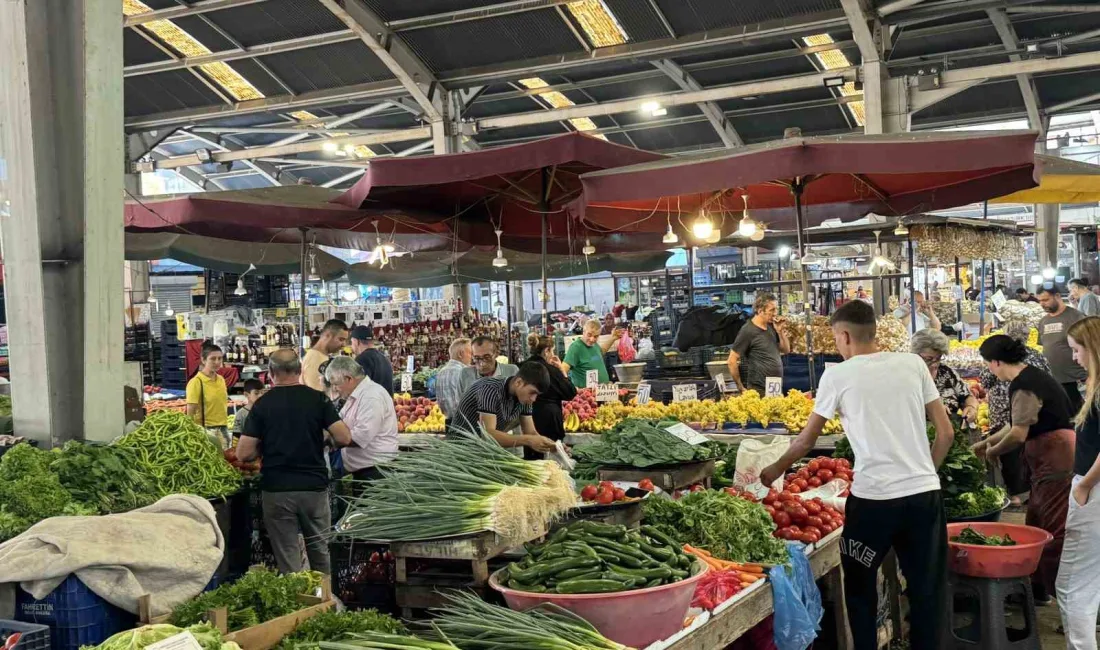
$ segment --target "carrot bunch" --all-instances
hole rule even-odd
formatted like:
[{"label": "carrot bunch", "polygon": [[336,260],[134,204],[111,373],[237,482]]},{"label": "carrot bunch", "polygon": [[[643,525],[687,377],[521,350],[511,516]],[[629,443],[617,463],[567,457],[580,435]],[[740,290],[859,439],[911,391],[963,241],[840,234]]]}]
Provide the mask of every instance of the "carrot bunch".
[{"label": "carrot bunch", "polygon": [[719,572],[734,571],[742,585],[746,587],[765,578],[763,566],[758,564],[740,563],[716,558],[708,551],[684,544],[683,550],[688,553],[693,554],[713,570]]}]

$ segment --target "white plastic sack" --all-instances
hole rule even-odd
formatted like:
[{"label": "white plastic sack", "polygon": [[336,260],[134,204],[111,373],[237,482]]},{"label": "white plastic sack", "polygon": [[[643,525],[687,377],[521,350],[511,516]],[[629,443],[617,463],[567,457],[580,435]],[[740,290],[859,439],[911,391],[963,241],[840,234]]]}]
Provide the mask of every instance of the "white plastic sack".
[{"label": "white plastic sack", "polygon": [[641,338],[638,343],[638,351],[635,360],[640,361],[652,360],[655,359],[655,353],[653,344],[651,339],[647,338]]},{"label": "white plastic sack", "polygon": [[[734,487],[751,493],[760,499],[767,495],[770,488],[763,485],[760,481],[760,476],[763,470],[783,456],[789,447],[792,437],[783,435],[771,435],[750,438],[740,443],[737,454],[734,479]],[[783,490],[783,477],[781,476],[770,486],[779,491]]]},{"label": "white plastic sack", "polygon": [[842,479],[834,479],[819,487],[795,495],[801,499],[810,500],[816,498],[820,498],[823,503],[836,509],[842,513],[845,511],[846,497],[840,495],[846,490],[850,488],[850,483]]}]

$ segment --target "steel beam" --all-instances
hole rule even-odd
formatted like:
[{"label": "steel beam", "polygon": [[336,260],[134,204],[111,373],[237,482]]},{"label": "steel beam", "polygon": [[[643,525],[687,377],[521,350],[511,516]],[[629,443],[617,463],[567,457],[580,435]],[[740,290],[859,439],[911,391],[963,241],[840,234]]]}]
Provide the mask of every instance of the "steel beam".
[{"label": "steel beam", "polygon": [[[269,181],[273,185],[294,185],[297,181],[297,177],[272,164],[250,160],[244,160],[245,164]],[[245,146],[238,140],[226,136],[220,139],[212,138],[185,131],[195,139],[220,150],[228,152],[245,150]]]},{"label": "steel beam", "polygon": [[432,102],[432,95],[437,84],[432,72],[406,44],[387,27],[380,17],[361,0],[319,0],[323,5],[354,32],[394,75],[422,109],[429,120],[434,122],[443,118]]},{"label": "steel beam", "polygon": [[160,20],[168,20],[240,6],[259,3],[266,0],[199,0],[188,5],[152,11],[124,17],[123,27],[130,27]]},{"label": "steel beam", "polygon": [[356,40],[360,38],[350,30],[338,31],[236,49],[214,52],[209,54],[127,66],[124,69],[124,76],[128,77],[152,74],[168,71],[196,67],[213,63],[224,62],[301,50],[331,44]]},{"label": "steel beam", "polygon": [[[715,130],[727,148],[744,146],[743,140],[715,102],[701,102],[696,105]],[[703,87],[690,75],[672,60],[666,59],[659,61],[652,62],[655,67],[667,75],[684,91],[702,91]]]},{"label": "steel beam", "polygon": [[[200,190],[205,191],[208,189],[207,185],[211,184],[220,190],[225,188],[213,178],[209,178],[195,167],[182,167],[175,170],[181,176],[188,181],[197,186]],[[163,152],[161,149],[157,148],[148,153],[150,157],[153,161],[163,161],[171,156],[167,153]]]},{"label": "steel beam", "polygon": [[481,119],[476,122],[479,129],[504,128],[561,121],[583,117],[592,117],[639,110],[644,102],[655,101],[662,106],[673,106],[774,93],[810,88],[823,87],[825,79],[842,78],[849,82],[857,79],[857,68],[851,67],[812,74],[709,88],[704,90],[654,95],[610,102]]},{"label": "steel beam", "polygon": [[1031,6],[1011,7],[1007,9],[1007,13],[1032,14],[1080,13],[1100,12],[1100,5],[1094,4],[1067,4],[1065,5],[1047,5]]},{"label": "steel beam", "polygon": [[941,73],[941,81],[946,85],[983,79],[1005,78],[1021,74],[1039,74],[1072,70],[1100,66],[1100,51],[1076,54],[1058,58],[1034,59],[948,70]]},{"label": "steel beam", "polygon": [[[431,128],[421,127],[370,135],[338,137],[323,141],[319,140],[289,144],[290,145],[250,147],[231,151],[211,152],[210,162],[230,162],[240,160],[252,160],[268,157],[319,151],[323,149],[326,144],[333,143],[338,146],[353,145],[366,145],[413,140],[420,140],[431,137]],[[192,166],[204,163],[193,153],[181,156],[175,156],[156,164],[156,169],[172,169],[184,166]]]},{"label": "steel beam", "polygon": [[514,0],[507,2],[479,7],[391,21],[386,26],[395,31],[407,31],[430,28],[536,10],[555,7],[568,4],[576,0]]},{"label": "steel beam", "polygon": [[938,89],[922,91],[912,87],[908,88],[909,96],[908,111],[910,116],[935,104],[945,100],[961,92],[985,82],[987,78],[982,77],[946,86],[942,86]]},{"label": "steel beam", "polygon": [[1034,4],[1040,0],[944,0],[939,2],[924,3],[920,6],[907,9],[890,15],[889,23],[899,25],[912,24],[949,17],[956,15],[978,12],[990,9],[1004,9],[1015,6],[1030,4]]},{"label": "steel beam", "polygon": [[[391,104],[387,102],[383,102],[325,122],[323,126],[327,129],[338,127],[356,120],[376,114],[388,108]],[[306,131],[279,140],[273,143],[273,145],[279,145],[288,144],[306,139],[313,135],[329,135],[322,132]]]},{"label": "steel beam", "polygon": [[1089,104],[1093,102],[1100,102],[1100,92],[1098,92],[1053,105],[1048,108],[1048,113],[1058,113],[1083,105]]},{"label": "steel beam", "polygon": [[[1039,131],[1041,138],[1043,130],[1043,122],[1038,98],[1038,94],[1031,76],[1027,74],[1017,74],[1016,79],[1026,108],[1030,128]],[[987,14],[1006,50],[1014,52],[1019,50],[1019,42],[1015,31],[1010,21],[1003,10],[989,9]],[[1009,54],[1010,61],[1018,62],[1022,57],[1018,54]]]},{"label": "steel beam", "polygon": [[840,0],[848,23],[851,28],[854,40],[858,47],[864,64],[881,60],[880,44],[868,24],[869,20],[875,20],[872,13],[862,0]]},{"label": "steel beam", "polygon": [[892,2],[888,2],[880,6],[877,11],[879,15],[884,17],[897,12],[903,10],[921,3],[924,0],[893,0]]}]

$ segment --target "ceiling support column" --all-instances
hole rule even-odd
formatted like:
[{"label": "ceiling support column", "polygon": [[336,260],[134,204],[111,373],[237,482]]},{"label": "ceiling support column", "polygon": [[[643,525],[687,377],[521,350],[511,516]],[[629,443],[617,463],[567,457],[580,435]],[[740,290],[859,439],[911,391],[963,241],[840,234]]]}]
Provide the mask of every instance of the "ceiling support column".
[{"label": "ceiling support column", "polygon": [[0,184],[0,193],[11,201],[11,217],[0,221],[3,236],[14,425],[19,433],[49,447],[76,438],[108,442],[120,434],[125,423],[123,405],[123,232],[119,220],[123,210],[123,177],[126,158],[123,143],[122,39],[117,36],[123,17],[118,0],[39,0],[0,3],[0,151],[9,174]]},{"label": "ceiling support column", "polygon": [[431,130],[434,154],[458,153],[462,151],[461,136],[462,132],[460,119],[461,111],[461,106],[456,104],[456,101],[461,101],[457,92],[441,89],[435,93],[433,101],[440,119],[431,121]]}]

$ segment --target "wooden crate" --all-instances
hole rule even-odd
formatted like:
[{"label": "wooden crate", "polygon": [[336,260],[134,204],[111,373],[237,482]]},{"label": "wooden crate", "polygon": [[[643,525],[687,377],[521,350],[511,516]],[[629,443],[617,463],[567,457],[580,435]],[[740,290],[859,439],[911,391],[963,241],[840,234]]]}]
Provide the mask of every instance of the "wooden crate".
[{"label": "wooden crate", "polygon": [[705,487],[710,488],[715,466],[715,459],[696,461],[670,466],[663,466],[647,468],[602,467],[597,470],[597,480],[637,482],[648,477],[658,487],[667,492],[671,492],[699,483]]},{"label": "wooden crate", "polygon": [[611,504],[604,506],[591,506],[575,508],[567,513],[563,519],[554,524],[553,529],[566,526],[575,521],[580,520],[594,521],[611,525],[622,525],[635,529],[640,523],[643,517],[642,506],[642,499],[629,502]]}]

